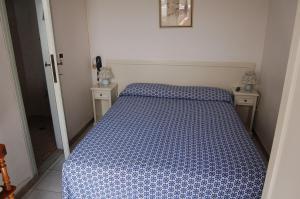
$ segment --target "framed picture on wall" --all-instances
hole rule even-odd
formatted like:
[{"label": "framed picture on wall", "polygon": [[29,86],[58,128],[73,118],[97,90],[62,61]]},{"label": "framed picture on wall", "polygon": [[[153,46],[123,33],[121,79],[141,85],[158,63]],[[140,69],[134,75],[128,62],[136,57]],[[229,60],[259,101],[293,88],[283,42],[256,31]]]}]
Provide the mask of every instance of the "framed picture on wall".
[{"label": "framed picture on wall", "polygon": [[193,0],[159,0],[160,12],[160,27],[192,27],[192,18],[193,4]]}]

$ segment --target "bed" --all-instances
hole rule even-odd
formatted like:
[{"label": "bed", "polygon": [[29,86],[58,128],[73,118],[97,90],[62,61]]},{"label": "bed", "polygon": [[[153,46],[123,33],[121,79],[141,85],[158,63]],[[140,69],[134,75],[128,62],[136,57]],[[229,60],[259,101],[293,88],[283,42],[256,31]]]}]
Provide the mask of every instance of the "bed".
[{"label": "bed", "polygon": [[261,157],[234,109],[230,93],[222,89],[205,87],[174,86],[158,84],[130,84],[121,94],[116,102],[103,118],[87,135],[77,146],[63,165],[63,199],[96,198],[205,198],[209,199],[218,198],[260,198],[264,182],[266,167]]}]

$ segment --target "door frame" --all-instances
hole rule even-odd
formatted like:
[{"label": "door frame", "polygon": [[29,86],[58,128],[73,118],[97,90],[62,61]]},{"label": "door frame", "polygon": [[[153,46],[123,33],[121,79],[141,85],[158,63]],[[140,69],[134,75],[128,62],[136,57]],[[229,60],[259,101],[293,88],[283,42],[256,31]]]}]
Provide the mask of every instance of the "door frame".
[{"label": "door frame", "polygon": [[32,144],[28,125],[23,98],[22,96],[20,84],[18,76],[16,63],[15,58],[12,41],[9,25],[6,7],[5,0],[0,0],[0,25],[3,29],[6,46],[9,52],[11,75],[13,78],[14,85],[15,89],[15,93],[17,100],[18,104],[18,108],[20,112],[21,119],[22,125],[24,132],[24,139],[26,144],[27,154],[29,155],[31,166],[32,174],[37,175],[38,171],[36,163]]},{"label": "door frame", "polygon": [[[11,75],[13,79],[15,89],[15,93],[17,100],[18,104],[18,108],[20,113],[22,125],[24,132],[24,138],[26,145],[26,151],[28,155],[30,160],[32,173],[37,176],[38,171],[35,159],[28,123],[23,99],[17,69],[13,47],[12,39],[10,31],[9,22],[7,14],[6,5],[5,0],[0,0],[0,25],[3,29],[4,35],[4,40],[7,48],[9,52]],[[53,83],[56,92],[55,95],[57,106],[61,109],[57,112],[62,116],[59,120],[59,123],[61,131],[61,136],[62,142],[65,158],[69,156],[70,152],[69,147],[69,143],[67,135],[63,105],[59,81],[59,77],[57,77],[57,83]],[[53,32],[51,17],[51,12],[49,0],[43,0],[43,5],[44,11],[50,16],[47,21],[45,19],[46,26],[49,45],[50,51],[49,53],[55,53],[55,45],[53,35],[49,31]],[[57,66],[52,66],[55,70],[58,75]],[[56,54],[54,54],[55,63],[57,63],[56,58]]]}]

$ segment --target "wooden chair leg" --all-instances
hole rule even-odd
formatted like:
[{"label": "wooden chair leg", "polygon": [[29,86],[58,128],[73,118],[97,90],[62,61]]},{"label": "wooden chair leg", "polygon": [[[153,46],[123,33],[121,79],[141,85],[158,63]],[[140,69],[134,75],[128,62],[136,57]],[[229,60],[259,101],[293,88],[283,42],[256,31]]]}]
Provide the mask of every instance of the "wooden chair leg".
[{"label": "wooden chair leg", "polygon": [[12,194],[8,196],[8,199],[15,199],[14,193],[12,193]]},{"label": "wooden chair leg", "polygon": [[2,175],[3,185],[4,193],[4,197],[9,197],[7,198],[12,199],[16,198],[14,196],[15,187],[11,185],[10,179],[8,173],[6,164],[4,159],[7,153],[6,150],[5,146],[0,144],[0,171]]}]

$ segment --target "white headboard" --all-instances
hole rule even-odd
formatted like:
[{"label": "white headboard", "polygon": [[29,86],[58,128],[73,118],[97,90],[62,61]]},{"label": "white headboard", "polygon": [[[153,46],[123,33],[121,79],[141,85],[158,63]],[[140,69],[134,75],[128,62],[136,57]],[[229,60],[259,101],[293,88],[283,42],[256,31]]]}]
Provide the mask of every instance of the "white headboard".
[{"label": "white headboard", "polygon": [[162,83],[176,85],[189,85],[210,86],[228,89],[240,85],[242,75],[247,71],[254,71],[256,66],[255,63],[233,62],[195,62],[161,61],[152,61],[130,60],[107,60],[107,66],[111,68],[114,75],[113,81],[118,83],[119,92],[123,90],[129,83]]}]

